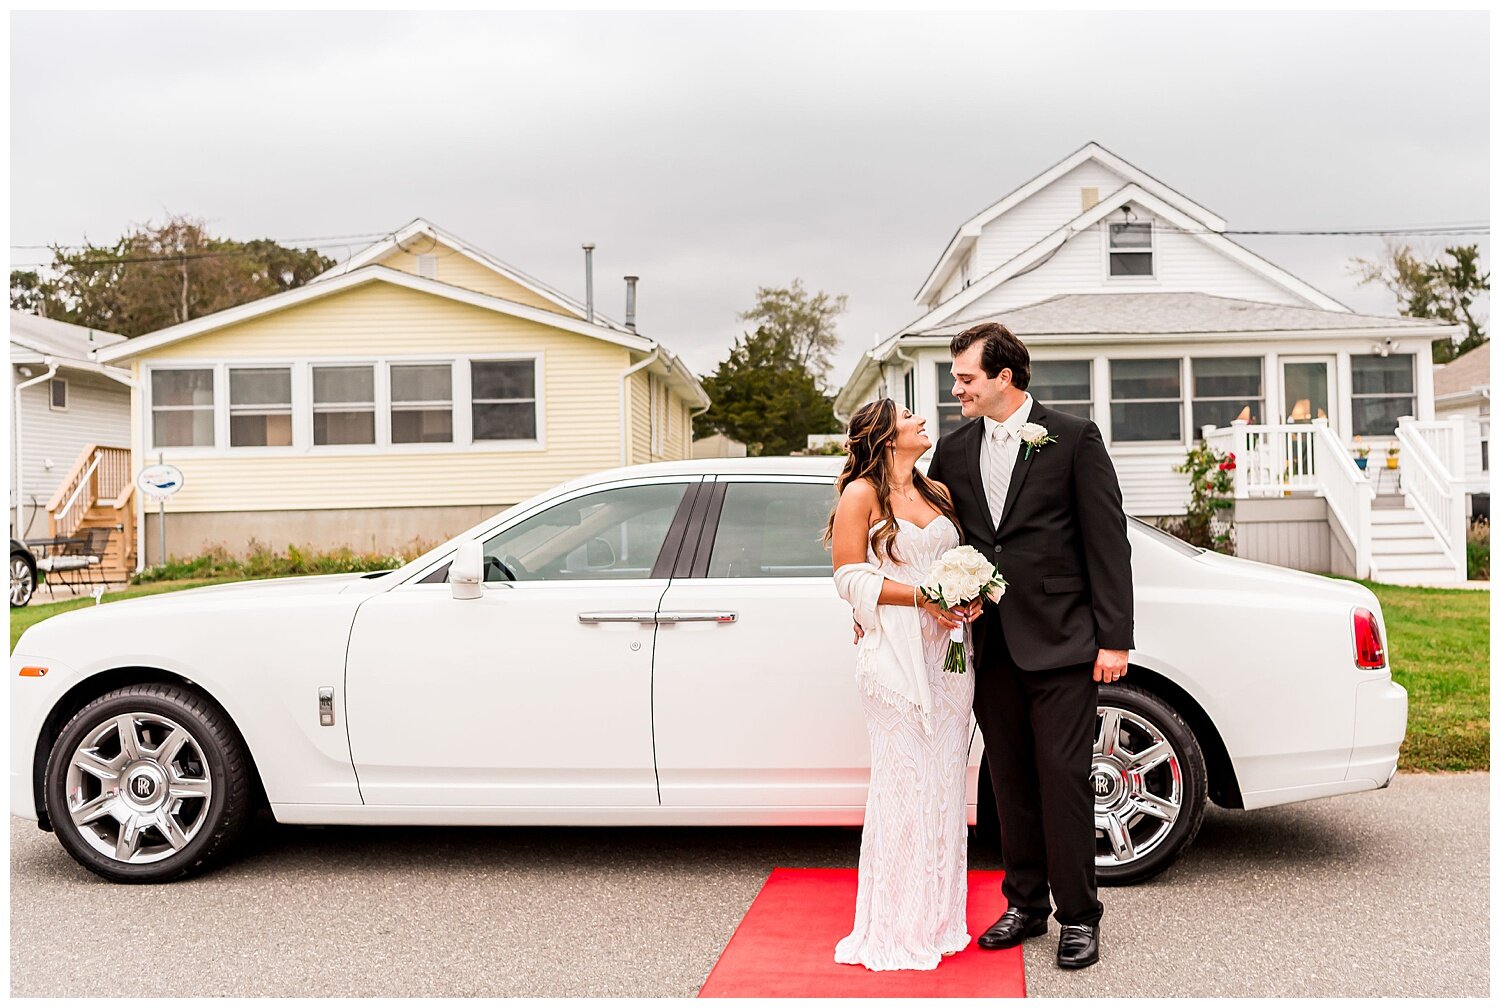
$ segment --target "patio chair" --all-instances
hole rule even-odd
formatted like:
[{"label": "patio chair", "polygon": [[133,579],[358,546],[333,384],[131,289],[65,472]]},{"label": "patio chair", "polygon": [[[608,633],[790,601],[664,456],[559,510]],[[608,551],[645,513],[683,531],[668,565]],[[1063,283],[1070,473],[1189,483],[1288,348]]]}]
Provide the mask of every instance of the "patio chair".
[{"label": "patio chair", "polygon": [[61,540],[36,561],[38,569],[46,573],[45,581],[50,597],[55,597],[53,586],[56,581],[77,589],[105,584],[102,574],[103,556],[113,529],[93,527],[81,530],[77,535]]}]

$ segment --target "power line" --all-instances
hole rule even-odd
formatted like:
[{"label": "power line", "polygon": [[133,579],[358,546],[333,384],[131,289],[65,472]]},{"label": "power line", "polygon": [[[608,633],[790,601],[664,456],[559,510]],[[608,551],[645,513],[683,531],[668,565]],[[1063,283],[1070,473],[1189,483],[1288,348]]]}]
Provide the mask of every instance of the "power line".
[{"label": "power line", "polygon": [[[131,264],[172,263],[210,259],[246,257],[257,257],[259,253],[247,250],[225,250],[227,251],[149,256],[97,257],[66,264],[69,268]],[[349,242],[325,241],[325,242],[301,245],[301,250],[348,247]],[[57,265],[54,260],[41,262],[12,263],[12,268],[37,268]],[[382,232],[375,237],[394,237],[394,232]]]},{"label": "power line", "polygon": [[[394,232],[384,231],[355,234],[286,238],[254,239],[255,240],[269,240],[282,245],[304,242],[328,242],[368,238],[391,237]],[[34,245],[10,245],[9,249],[16,250],[82,249],[92,247],[86,244],[72,245],[32,244]]]}]

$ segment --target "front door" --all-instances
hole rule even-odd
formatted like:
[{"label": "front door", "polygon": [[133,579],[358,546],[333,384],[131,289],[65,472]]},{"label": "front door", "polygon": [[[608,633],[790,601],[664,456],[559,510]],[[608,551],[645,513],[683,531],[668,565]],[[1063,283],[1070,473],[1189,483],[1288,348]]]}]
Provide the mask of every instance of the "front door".
[{"label": "front door", "polygon": [[1331,407],[1333,396],[1334,357],[1312,357],[1282,357],[1282,415],[1286,423],[1310,423],[1318,418],[1328,420],[1332,426]]},{"label": "front door", "polygon": [[734,807],[745,810],[805,807],[846,807],[852,823],[860,820],[869,782],[869,745],[853,673],[855,655],[850,607],[833,590],[831,558],[821,538],[836,497],[832,479],[780,477],[720,479],[710,493],[707,520],[690,569],[673,578],[662,601],[655,674],[656,749],[663,806]]},{"label": "front door", "polygon": [[523,807],[558,806],[626,807],[658,804],[652,744],[651,683],[655,612],[667,583],[659,564],[673,520],[696,476],[588,489],[501,528],[484,541],[485,581],[482,599],[454,600],[444,572],[374,597],[360,607],[352,632],[345,677],[350,745],[363,799],[370,805]]}]

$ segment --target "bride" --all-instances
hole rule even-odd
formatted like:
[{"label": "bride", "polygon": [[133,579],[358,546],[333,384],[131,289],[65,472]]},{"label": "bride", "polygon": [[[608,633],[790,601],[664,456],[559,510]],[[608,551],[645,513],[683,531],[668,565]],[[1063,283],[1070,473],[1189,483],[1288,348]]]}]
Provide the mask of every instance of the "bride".
[{"label": "bride", "polygon": [[916,590],[937,558],[961,540],[954,508],[947,489],[916,470],[915,463],[931,446],[924,419],[885,398],[862,407],[850,421],[846,462],[838,482],[839,500],[828,526],[836,583],[864,631],[854,667],[871,744],[871,775],[859,860],[853,931],[836,945],[835,961],[876,970],[933,970],[943,957],[966,948],[971,938],[966,930],[967,836],[964,788],[974,676],[942,671],[949,630],[965,620],[963,615],[919,596]]}]

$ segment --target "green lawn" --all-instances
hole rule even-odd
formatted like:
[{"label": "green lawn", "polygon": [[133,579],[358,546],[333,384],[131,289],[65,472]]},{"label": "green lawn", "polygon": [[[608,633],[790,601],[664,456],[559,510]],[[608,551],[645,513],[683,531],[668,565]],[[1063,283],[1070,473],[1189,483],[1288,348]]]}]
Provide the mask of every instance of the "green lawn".
[{"label": "green lawn", "polygon": [[[1444,771],[1487,770],[1489,766],[1489,592],[1411,588],[1362,582],[1379,596],[1387,627],[1394,678],[1407,689],[1410,702],[1408,731],[1399,762],[1403,771]],[[59,612],[94,604],[91,597],[31,606],[11,612],[11,650],[26,627]],[[227,579],[158,582],[108,593],[105,602],[216,583]]]},{"label": "green lawn", "polygon": [[1362,582],[1379,596],[1389,638],[1387,643],[1395,680],[1407,689],[1409,697],[1408,729],[1399,764],[1403,771],[1488,770],[1489,744],[1490,593],[1486,591],[1412,588]]}]

